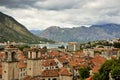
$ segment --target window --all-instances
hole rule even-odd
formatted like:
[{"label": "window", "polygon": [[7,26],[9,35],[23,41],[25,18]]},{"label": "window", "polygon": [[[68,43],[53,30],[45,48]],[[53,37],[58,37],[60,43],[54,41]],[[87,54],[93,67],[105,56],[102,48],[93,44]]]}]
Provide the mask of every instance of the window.
[{"label": "window", "polygon": [[38,52],[36,52],[36,58],[38,58]]},{"label": "window", "polygon": [[30,52],[30,58],[32,58],[32,52]]},{"label": "window", "polygon": [[22,78],[22,74],[21,72],[21,76]]},{"label": "window", "polygon": [[5,52],[5,60],[7,60],[8,56],[8,52]]},{"label": "window", "polygon": [[14,52],[12,52],[11,57],[14,62],[16,59],[16,55],[15,57],[16,53]]},{"label": "window", "polygon": [[31,68],[28,69],[31,70]]},{"label": "window", "polygon": [[55,78],[53,78],[53,80],[58,80]]},{"label": "window", "polygon": [[25,73],[23,73],[23,76],[25,76]]},{"label": "window", "polygon": [[54,68],[52,65],[52,70]]},{"label": "window", "polygon": [[6,71],[3,72],[6,73]]},{"label": "window", "polygon": [[58,68],[58,66],[55,67]]},{"label": "window", "polygon": [[50,78],[47,79],[50,80]]}]

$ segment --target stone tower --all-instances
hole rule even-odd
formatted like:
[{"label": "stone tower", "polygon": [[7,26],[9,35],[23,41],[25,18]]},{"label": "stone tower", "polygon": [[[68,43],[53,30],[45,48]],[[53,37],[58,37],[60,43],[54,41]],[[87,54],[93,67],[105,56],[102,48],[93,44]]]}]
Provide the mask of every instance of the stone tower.
[{"label": "stone tower", "polygon": [[2,80],[14,80],[19,79],[18,76],[19,72],[17,71],[19,70],[18,65],[17,54],[17,50],[19,50],[12,45],[9,45],[5,48],[4,53],[4,57],[2,61]]},{"label": "stone tower", "polygon": [[39,48],[30,48],[32,49],[28,50],[28,54],[27,65],[27,75],[31,76],[32,77],[40,76],[41,74],[41,61],[40,56],[41,58],[41,53]]}]

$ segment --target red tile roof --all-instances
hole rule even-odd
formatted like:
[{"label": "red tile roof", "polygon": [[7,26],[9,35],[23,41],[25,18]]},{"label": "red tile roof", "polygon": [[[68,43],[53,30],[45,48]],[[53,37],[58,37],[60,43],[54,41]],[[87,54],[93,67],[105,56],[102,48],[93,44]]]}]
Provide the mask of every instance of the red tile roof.
[{"label": "red tile roof", "polygon": [[23,61],[21,61],[18,63],[18,67],[21,68],[26,68],[27,67],[27,63],[26,65]]},{"label": "red tile roof", "polygon": [[28,66],[24,63],[26,59],[26,58],[23,54],[23,52],[19,50],[18,51],[18,60],[19,58],[18,67],[21,68],[26,68]]},{"label": "red tile roof", "polygon": [[69,69],[65,68],[61,68],[61,69],[47,70],[42,71],[42,72],[41,76],[44,77],[58,77],[59,75],[64,76],[72,76],[72,73],[67,70]]},{"label": "red tile roof", "polygon": [[41,80],[43,79],[35,78],[30,76],[26,76],[21,80]]},{"label": "red tile roof", "polygon": [[93,65],[101,66],[106,60],[106,59],[98,54],[96,54],[94,58],[93,57],[92,62],[95,64]]},{"label": "red tile roof", "polygon": [[44,70],[41,74],[42,77],[58,77],[59,75],[59,70],[57,69],[53,70]]},{"label": "red tile roof", "polygon": [[73,73],[69,72],[67,68],[61,68],[59,72],[60,75],[65,76],[72,76],[72,74]]},{"label": "red tile roof", "polygon": [[57,66],[57,64],[54,59],[47,59],[46,61],[45,59],[42,63],[42,66]]},{"label": "red tile roof", "polygon": [[27,50],[29,51],[38,52],[42,50],[39,48],[31,48]]},{"label": "red tile roof", "polygon": [[24,56],[22,51],[18,50],[18,58],[21,62],[22,59],[22,61],[26,60],[26,57]]},{"label": "red tile roof", "polygon": [[3,59],[4,55],[4,52],[0,52],[0,59]]},{"label": "red tile roof", "polygon": [[48,55],[51,57],[55,57],[59,56],[60,52],[56,51],[51,51],[53,52],[49,52]]},{"label": "red tile roof", "polygon": [[61,58],[57,58],[61,63],[68,62],[68,59],[64,57],[59,57]]},{"label": "red tile roof", "polygon": [[70,61],[70,63],[69,64],[73,67],[77,66],[77,63],[74,61]]},{"label": "red tile roof", "polygon": [[96,66],[95,65],[92,69],[92,73],[97,73],[100,67]]}]

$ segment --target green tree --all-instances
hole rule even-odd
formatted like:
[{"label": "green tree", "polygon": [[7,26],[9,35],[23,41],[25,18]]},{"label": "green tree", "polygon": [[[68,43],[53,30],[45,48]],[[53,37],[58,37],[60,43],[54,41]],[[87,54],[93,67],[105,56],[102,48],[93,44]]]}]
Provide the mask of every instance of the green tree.
[{"label": "green tree", "polygon": [[43,49],[43,53],[46,53],[47,51],[47,47],[45,46],[41,49]]},{"label": "green tree", "polygon": [[65,46],[63,45],[59,46],[58,47],[58,48],[63,49],[65,49]]},{"label": "green tree", "polygon": [[20,45],[16,47],[21,50],[22,52],[24,48],[30,48],[30,46],[26,45]]},{"label": "green tree", "polygon": [[112,65],[114,64],[114,60],[107,60],[101,67],[99,71],[102,77],[102,80],[106,80],[109,79],[109,74],[112,69]]},{"label": "green tree", "polygon": [[81,68],[79,71],[80,78],[84,79],[88,77],[89,77],[90,71],[89,73],[89,69],[85,68]]},{"label": "green tree", "polygon": [[111,73],[111,77],[115,79],[113,80],[120,80],[120,59],[118,60],[107,60],[101,67],[99,71],[99,73],[97,73],[93,76],[93,80],[109,80],[109,76],[110,78],[109,74]]},{"label": "green tree", "polygon": [[112,79],[113,78],[116,80],[120,80],[120,66],[117,66],[114,68],[113,69],[111,72]]},{"label": "green tree", "polygon": [[101,77],[102,76],[98,73],[95,73],[93,77],[93,80],[102,80]]},{"label": "green tree", "polygon": [[120,48],[120,42],[114,42],[113,46],[116,48]]}]

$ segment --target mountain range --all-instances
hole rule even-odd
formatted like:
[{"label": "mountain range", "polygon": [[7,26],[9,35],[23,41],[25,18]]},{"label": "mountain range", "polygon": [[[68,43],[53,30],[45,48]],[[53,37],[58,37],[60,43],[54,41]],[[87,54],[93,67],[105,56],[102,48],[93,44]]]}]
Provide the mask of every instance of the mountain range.
[{"label": "mountain range", "polygon": [[30,30],[30,32],[37,36],[43,31],[41,30]]},{"label": "mountain range", "polygon": [[61,28],[57,26],[52,26],[41,32],[39,36],[42,37],[43,37],[57,41],[70,42],[74,42],[72,41],[79,42],[85,42],[97,40],[103,40],[116,38],[120,38],[120,24],[109,23],[109,24],[96,25],[92,25],[89,27],[81,26],[81,27],[65,28]]},{"label": "mountain range", "polygon": [[18,22],[12,17],[5,14],[1,12],[0,13],[0,42],[13,41],[18,42],[22,42],[35,43],[41,41],[47,41],[47,39],[41,38],[34,35],[28,30],[27,29],[27,28]]},{"label": "mountain range", "polygon": [[[24,26],[18,22],[12,17],[5,14],[1,12],[0,13],[0,42],[11,41],[19,42],[23,42],[34,43],[42,41],[45,42],[51,42],[51,40],[67,42],[74,42],[72,41],[79,42],[85,42],[97,40],[103,40],[116,38],[120,38],[120,24],[116,24],[112,23],[100,25],[91,25],[90,27],[80,26],[82,27],[65,28],[61,28],[58,26],[52,26],[46,29],[41,31],[39,30],[31,30],[31,32]],[[39,36],[34,36],[37,35]]]}]

